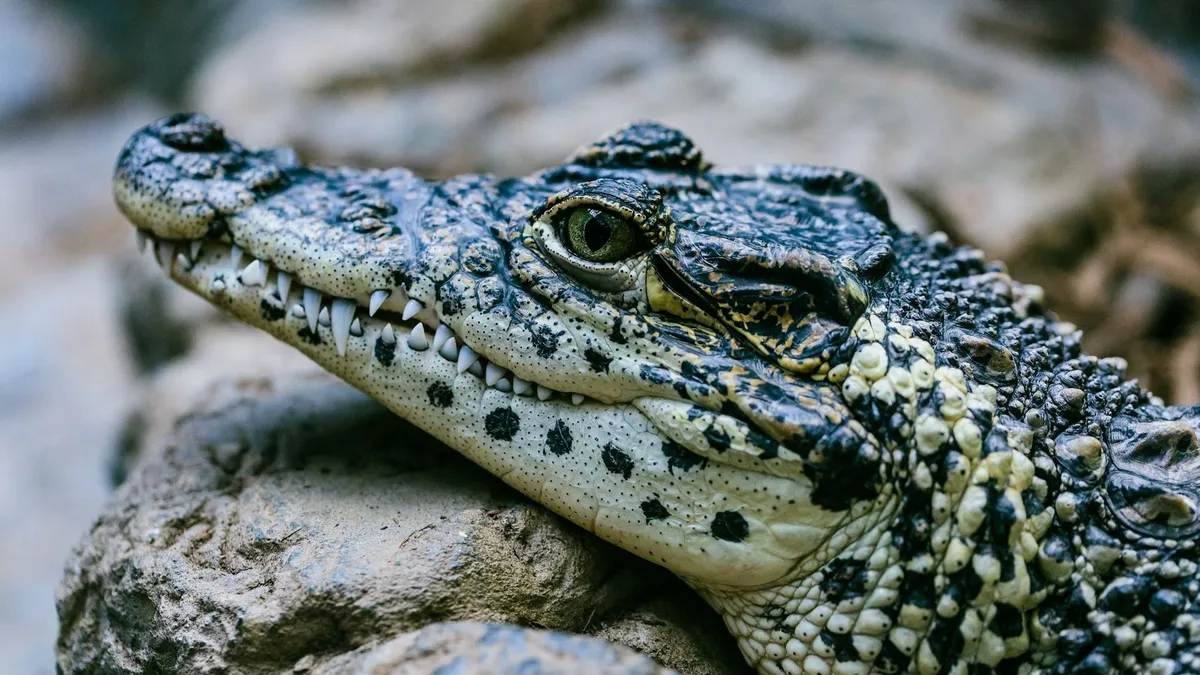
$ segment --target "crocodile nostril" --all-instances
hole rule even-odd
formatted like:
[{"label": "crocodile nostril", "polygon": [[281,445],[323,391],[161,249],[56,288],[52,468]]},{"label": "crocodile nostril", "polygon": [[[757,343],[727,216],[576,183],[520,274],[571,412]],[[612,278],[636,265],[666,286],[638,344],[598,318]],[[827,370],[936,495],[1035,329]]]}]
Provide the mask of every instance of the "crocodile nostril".
[{"label": "crocodile nostril", "polygon": [[180,113],[165,118],[159,123],[160,137],[164,143],[176,150],[198,152],[215,152],[228,148],[224,132],[220,124],[204,115],[185,113]]}]

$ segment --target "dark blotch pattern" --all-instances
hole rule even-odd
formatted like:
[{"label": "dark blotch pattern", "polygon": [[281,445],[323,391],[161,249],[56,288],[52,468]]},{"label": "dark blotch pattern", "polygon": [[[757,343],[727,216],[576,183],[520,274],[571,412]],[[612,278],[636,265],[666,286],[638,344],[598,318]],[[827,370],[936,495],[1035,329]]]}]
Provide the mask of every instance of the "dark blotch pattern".
[{"label": "dark blotch pattern", "polygon": [[264,297],[260,303],[260,311],[263,318],[268,321],[278,321],[286,316],[286,311],[281,304],[275,304],[271,299]]},{"label": "dark blotch pattern", "polygon": [[489,436],[497,440],[509,441],[518,433],[520,424],[519,416],[509,407],[503,407],[492,410],[485,418],[485,429]]},{"label": "dark blotch pattern", "polygon": [[711,532],[714,537],[721,540],[733,542],[743,542],[749,535],[749,526],[746,520],[741,514],[731,511],[721,511],[714,516],[711,527]]},{"label": "dark blotch pattern", "polygon": [[377,338],[374,345],[374,355],[377,361],[382,365],[386,367],[391,365],[394,361],[396,346],[395,341],[390,344],[384,342],[381,338]]},{"label": "dark blotch pattern", "polygon": [[605,466],[609,472],[622,475],[625,480],[630,479],[634,465],[632,460],[626,452],[611,443],[607,443],[602,450],[602,459]]},{"label": "dark blotch pattern", "polygon": [[572,449],[572,435],[570,430],[563,420],[559,419],[555,424],[547,433],[546,438],[546,447],[547,451],[556,456],[561,456],[569,453]]},{"label": "dark blotch pattern", "polygon": [[431,404],[437,407],[444,408],[449,407],[453,401],[453,393],[450,387],[445,383],[441,381],[435,381],[428,387],[427,392],[428,397]]},{"label": "dark blotch pattern", "polygon": [[702,467],[706,465],[707,461],[706,459],[681,445],[669,440],[664,440],[662,444],[662,452],[667,457],[668,463],[668,471],[673,474],[676,468],[686,472],[698,466]]},{"label": "dark blotch pattern", "polygon": [[587,360],[592,371],[598,373],[608,373],[612,359],[599,352],[594,349],[589,347],[584,352],[584,356]]},{"label": "dark blotch pattern", "polygon": [[641,510],[646,519],[647,524],[655,520],[660,520],[668,517],[669,513],[663,504],[656,498],[652,498],[642,502],[640,505]]}]

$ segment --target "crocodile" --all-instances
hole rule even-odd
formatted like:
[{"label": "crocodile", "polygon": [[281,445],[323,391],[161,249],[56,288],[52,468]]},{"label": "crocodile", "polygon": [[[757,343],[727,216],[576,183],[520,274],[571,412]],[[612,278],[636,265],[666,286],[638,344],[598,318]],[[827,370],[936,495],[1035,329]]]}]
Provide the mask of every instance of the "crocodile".
[{"label": "crocodile", "polygon": [[747,661],[761,673],[1200,673],[1200,588],[1196,541],[1200,526],[1200,407],[1169,406],[1128,377],[1123,360],[1086,355],[1079,331],[1045,308],[1043,289],[1017,282],[979,250],[898,228],[880,187],[853,171],[800,164],[716,168],[684,133],[657,122],[636,121],[576,150],[563,163],[520,178],[478,174],[429,181],[408,170],[311,167],[286,148],[248,149],[205,115],[178,113],[135,132],[120,153],[113,178],[116,203],[171,278],[208,301],[290,345],[538,502],[597,536],[677,574],[720,614]]}]

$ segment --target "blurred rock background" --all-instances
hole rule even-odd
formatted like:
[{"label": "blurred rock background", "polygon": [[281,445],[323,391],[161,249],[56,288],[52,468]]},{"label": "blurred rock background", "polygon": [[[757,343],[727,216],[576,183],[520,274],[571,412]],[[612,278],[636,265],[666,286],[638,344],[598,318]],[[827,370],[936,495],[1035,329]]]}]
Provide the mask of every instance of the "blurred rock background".
[{"label": "blurred rock background", "polygon": [[575,147],[634,117],[652,117],[681,127],[718,163],[805,162],[849,166],[881,181],[904,227],[941,231],[1007,262],[1016,277],[1045,285],[1051,306],[1085,330],[1092,353],[1126,356],[1136,377],[1173,403],[1200,403],[1200,7],[1189,0],[915,0],[887,4],[868,0],[624,0],[0,0],[0,316],[7,328],[0,340],[0,673],[53,673],[54,591],[64,559],[111,493],[145,383],[159,367],[186,354],[220,318],[168,285],[132,253],[132,234],[112,205],[108,180],[117,151],[129,132],[167,112],[186,108],[209,113],[249,145],[290,144],[307,160],[377,166],[403,164],[433,177],[469,170],[520,173],[557,161]]}]

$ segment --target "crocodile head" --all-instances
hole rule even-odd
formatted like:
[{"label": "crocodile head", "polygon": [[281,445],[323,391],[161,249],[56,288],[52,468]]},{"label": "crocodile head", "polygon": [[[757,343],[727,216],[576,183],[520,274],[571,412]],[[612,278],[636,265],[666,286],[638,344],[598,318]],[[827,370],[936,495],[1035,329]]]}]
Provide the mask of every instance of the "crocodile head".
[{"label": "crocodile head", "polygon": [[684,134],[654,123],[632,124],[576,152],[562,164],[521,179],[474,175],[428,182],[405,170],[328,169],[301,165],[289,151],[246,149],[203,116],[177,115],[140,129],[121,152],[115,175],[116,201],[173,279],[209,301],[293,346],[526,494],[592,532],[683,577],[721,612],[749,662],[765,673],[982,672],[1025,665],[1056,673],[1152,669],[1165,673],[1196,669],[1200,622],[1195,621],[1199,409],[1169,408],[1124,378],[1123,363],[1082,355],[1077,334],[1039,308],[1039,289],[1018,284],[975,252],[898,231],[879,188],[852,172],[799,165],[714,170]]}]

